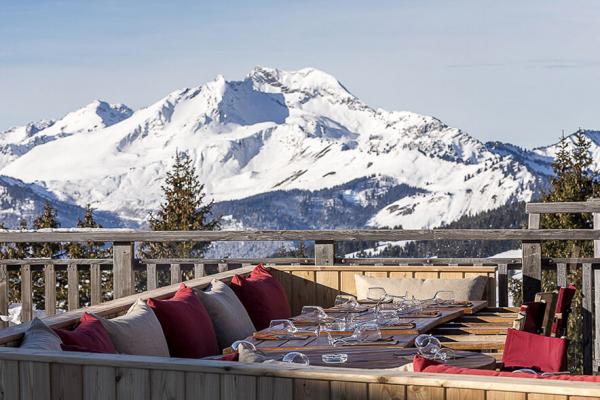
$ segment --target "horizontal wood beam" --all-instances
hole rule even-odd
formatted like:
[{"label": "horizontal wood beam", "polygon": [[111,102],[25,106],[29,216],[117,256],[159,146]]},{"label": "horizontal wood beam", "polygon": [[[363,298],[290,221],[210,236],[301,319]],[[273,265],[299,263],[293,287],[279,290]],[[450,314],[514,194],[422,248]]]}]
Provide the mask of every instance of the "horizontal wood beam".
[{"label": "horizontal wood beam", "polygon": [[584,202],[568,202],[546,203],[526,203],[526,213],[544,214],[557,213],[587,213],[600,212],[600,199]]},{"label": "horizontal wood beam", "polygon": [[584,229],[549,229],[543,230],[511,229],[445,229],[423,230],[278,230],[252,231],[131,231],[124,232],[119,230],[111,231],[103,229],[97,232],[91,231],[80,232],[68,231],[47,232],[43,231],[29,231],[25,232],[9,231],[0,232],[0,242],[85,242],[89,241],[108,242],[141,242],[146,241],[157,242],[202,241],[293,241],[297,240],[318,241],[377,241],[384,240],[389,241],[412,240],[527,240],[535,241],[546,240],[600,240],[600,230]]}]

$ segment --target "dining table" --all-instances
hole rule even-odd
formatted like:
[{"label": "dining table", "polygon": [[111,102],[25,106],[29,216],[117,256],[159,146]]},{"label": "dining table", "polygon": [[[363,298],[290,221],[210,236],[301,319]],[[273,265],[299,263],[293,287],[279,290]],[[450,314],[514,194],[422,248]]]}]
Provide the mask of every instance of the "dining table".
[{"label": "dining table", "polygon": [[[418,335],[425,334],[444,324],[458,319],[466,315],[471,316],[476,315],[487,306],[487,301],[471,301],[463,304],[450,304],[427,307],[415,313],[403,315],[392,325],[379,325],[380,337],[362,342],[343,342],[334,346],[330,342],[330,337],[335,338],[351,336],[353,332],[349,330],[327,331],[327,323],[315,316],[301,314],[291,318],[298,329],[296,333],[283,332],[277,325],[257,332],[245,339],[251,343],[269,360],[281,360],[285,354],[295,351],[300,352],[309,357],[310,365],[349,368],[380,369],[398,368],[412,362],[414,355],[419,352],[413,345]],[[486,369],[495,369],[496,359],[490,355],[479,352],[456,350],[452,358],[444,362],[450,365],[469,368]],[[376,314],[374,304],[364,303],[353,314],[353,322],[373,321]],[[333,307],[324,309],[327,316],[332,321],[341,321],[350,311]],[[323,361],[322,356],[326,354],[339,354],[340,352],[348,356],[346,362],[331,364]]]}]

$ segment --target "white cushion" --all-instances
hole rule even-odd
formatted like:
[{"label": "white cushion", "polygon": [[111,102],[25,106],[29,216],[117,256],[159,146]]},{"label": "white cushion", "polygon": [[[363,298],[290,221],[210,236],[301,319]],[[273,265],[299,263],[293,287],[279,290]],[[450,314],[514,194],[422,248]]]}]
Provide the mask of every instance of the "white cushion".
[{"label": "white cushion", "polygon": [[212,320],[216,333],[218,343],[221,349],[229,347],[235,341],[247,338],[255,332],[255,328],[245,308],[231,288],[221,281],[213,280],[210,287],[205,291],[197,290],[198,296],[207,310]]},{"label": "white cushion", "polygon": [[125,315],[111,319],[96,316],[107,330],[116,349],[120,353],[134,355],[145,355],[169,357],[169,350],[161,325],[153,311],[144,301],[138,299],[130,308]]},{"label": "white cushion", "polygon": [[61,347],[62,341],[54,331],[38,318],[34,318],[31,322],[29,327],[25,333],[20,348],[37,350],[58,351],[62,351]]},{"label": "white cushion", "polygon": [[428,279],[373,277],[356,274],[355,279],[357,295],[357,299],[366,299],[369,287],[383,287],[388,294],[399,296],[407,295],[421,300],[432,298],[438,290],[446,290],[454,292],[454,300],[461,301],[465,301],[482,300],[485,292],[487,281],[487,277],[483,276],[479,276],[471,278],[457,279]]}]

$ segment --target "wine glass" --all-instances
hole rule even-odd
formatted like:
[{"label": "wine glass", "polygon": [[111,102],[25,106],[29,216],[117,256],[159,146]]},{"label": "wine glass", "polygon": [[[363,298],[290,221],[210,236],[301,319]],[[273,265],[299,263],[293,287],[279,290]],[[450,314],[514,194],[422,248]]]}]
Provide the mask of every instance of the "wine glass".
[{"label": "wine glass", "polygon": [[230,347],[235,351],[237,352],[239,348],[247,349],[252,351],[256,351],[257,349],[255,345],[253,343],[246,340],[239,340],[234,342],[233,342]]},{"label": "wine glass", "polygon": [[359,304],[355,296],[349,295],[345,295],[341,294],[343,295],[337,295],[334,302],[334,307],[338,308],[349,309],[356,309],[359,305]]},{"label": "wine glass", "polygon": [[437,304],[452,303],[454,302],[455,296],[454,292],[452,291],[445,290],[441,290],[436,292],[433,298],[433,303]]},{"label": "wine glass", "polygon": [[434,360],[439,361],[444,363],[455,358],[455,354],[454,350],[447,348],[441,348],[440,350],[436,352],[433,358]]},{"label": "wine glass", "polygon": [[431,359],[435,358],[435,354],[439,352],[441,348],[441,343],[437,338],[432,335],[428,334],[423,334],[418,336],[415,340],[415,345],[418,350],[419,354],[426,358]]},{"label": "wine glass", "polygon": [[318,322],[324,322],[329,320],[329,317],[322,307],[318,306],[303,306],[301,310],[301,315],[311,315],[315,317]]},{"label": "wine glass", "polygon": [[396,310],[391,310],[381,309],[377,311],[376,318],[377,324],[381,326],[392,325],[396,325],[400,323],[400,319],[399,318]]},{"label": "wine glass", "polygon": [[388,296],[386,290],[382,287],[369,287],[367,293],[367,299],[379,303],[388,300]]},{"label": "wine glass", "polygon": [[307,366],[310,364],[309,359],[306,355],[300,352],[292,352],[285,354],[282,359],[282,361],[288,363],[299,364]]},{"label": "wine glass", "polygon": [[369,323],[364,323],[357,326],[351,337],[352,338],[360,342],[370,341],[374,341],[378,340],[382,338],[381,332],[377,323],[367,322]]},{"label": "wine glass", "polygon": [[269,327],[269,331],[278,332],[283,332],[286,337],[293,337],[296,332],[297,334],[298,329],[292,321],[287,319],[277,319],[271,321]]}]

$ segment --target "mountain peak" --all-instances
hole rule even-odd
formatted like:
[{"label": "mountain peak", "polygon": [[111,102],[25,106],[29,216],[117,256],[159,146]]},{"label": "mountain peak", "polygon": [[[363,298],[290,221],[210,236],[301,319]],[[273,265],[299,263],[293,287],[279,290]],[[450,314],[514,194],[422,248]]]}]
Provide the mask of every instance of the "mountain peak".
[{"label": "mountain peak", "polygon": [[344,96],[342,97],[354,97],[335,77],[318,69],[309,67],[293,71],[286,71],[275,68],[257,66],[248,74],[247,79],[251,80],[259,89],[264,90],[268,88],[274,88],[284,93],[301,92],[312,95],[319,93],[325,93]]}]

